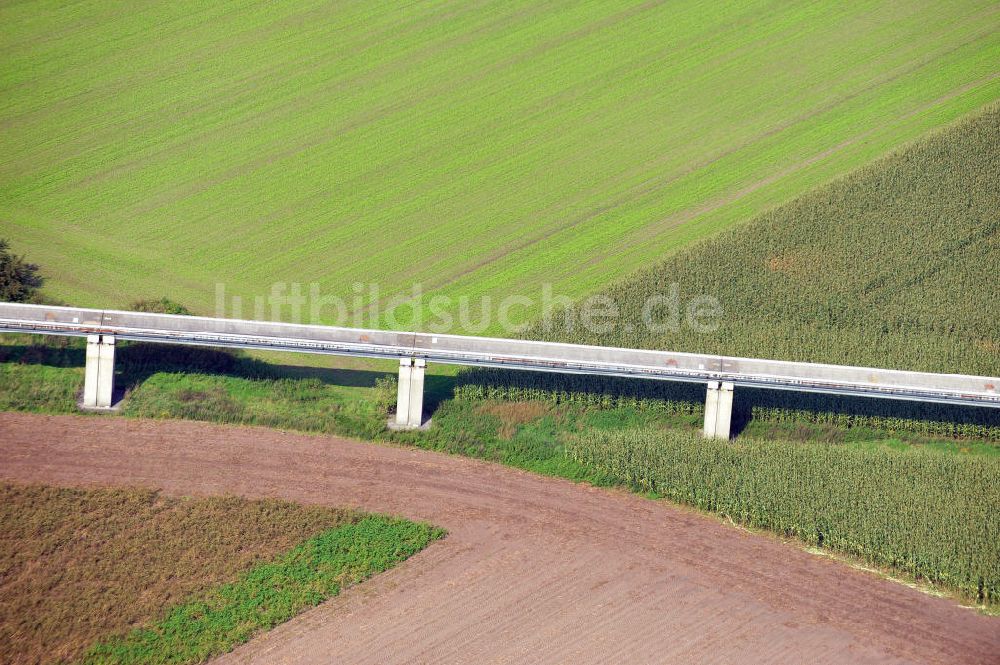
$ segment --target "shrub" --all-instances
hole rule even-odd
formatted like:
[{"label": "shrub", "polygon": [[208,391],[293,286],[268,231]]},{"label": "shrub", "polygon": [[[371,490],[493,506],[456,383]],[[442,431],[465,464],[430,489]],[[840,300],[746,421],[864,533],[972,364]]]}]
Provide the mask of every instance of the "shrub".
[{"label": "shrub", "polygon": [[183,305],[162,296],[160,299],[153,299],[139,300],[132,302],[128,309],[131,311],[151,313],[158,313],[190,316],[193,313]]}]

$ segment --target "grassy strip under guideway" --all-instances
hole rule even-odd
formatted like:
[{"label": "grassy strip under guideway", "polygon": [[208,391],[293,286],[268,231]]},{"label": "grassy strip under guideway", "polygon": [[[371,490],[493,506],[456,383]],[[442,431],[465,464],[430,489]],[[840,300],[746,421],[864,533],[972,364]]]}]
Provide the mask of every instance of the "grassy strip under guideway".
[{"label": "grassy strip under guideway", "polygon": [[[376,439],[384,436],[385,413],[395,404],[395,375],[391,364],[365,369],[327,369],[276,365],[237,354],[202,348],[122,343],[116,353],[117,385],[124,394],[124,415],[159,418],[172,417],[287,428]],[[740,389],[734,405],[734,430],[775,438],[847,440],[895,438],[915,442],[969,441],[968,447],[980,448],[984,442],[1000,442],[1000,410],[775,391]],[[548,402],[562,409],[640,412],[644,415],[627,418],[623,426],[637,419],[692,426],[703,416],[704,386],[692,384],[495,370],[462,371],[457,377],[427,374],[426,408],[430,412],[451,401]],[[84,349],[81,340],[18,335],[0,336],[0,409],[52,413],[75,413],[83,379]]]}]

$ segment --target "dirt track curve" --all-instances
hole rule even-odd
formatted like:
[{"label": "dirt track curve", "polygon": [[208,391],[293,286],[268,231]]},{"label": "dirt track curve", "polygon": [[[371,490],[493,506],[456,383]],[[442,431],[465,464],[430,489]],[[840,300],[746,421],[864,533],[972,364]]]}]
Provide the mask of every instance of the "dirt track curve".
[{"label": "dirt track curve", "polygon": [[399,567],[343,594],[221,658],[224,663],[395,663],[436,662],[831,663],[870,662],[1000,663],[1000,621],[762,536],[750,534],[666,503],[538,476],[464,458],[323,437],[187,422],[15,414],[0,414],[0,476],[7,479],[77,485],[128,483],[162,488],[169,493],[266,496],[400,514],[445,526],[451,534]]}]

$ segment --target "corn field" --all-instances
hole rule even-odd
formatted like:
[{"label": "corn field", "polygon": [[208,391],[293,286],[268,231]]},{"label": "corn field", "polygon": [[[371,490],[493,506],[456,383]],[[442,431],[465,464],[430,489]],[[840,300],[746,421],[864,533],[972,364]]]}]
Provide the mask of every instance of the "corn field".
[{"label": "corn field", "polygon": [[749,439],[732,442],[705,440],[696,435],[678,431],[634,430],[589,432],[566,440],[567,455],[578,463],[591,466],[637,488],[658,493],[673,500],[726,516],[739,523],[793,536],[813,545],[854,555],[876,565],[890,567],[958,591],[964,596],[985,603],[1000,602],[1000,459],[984,456],[945,455],[928,451],[871,451],[826,444],[791,444]]}]

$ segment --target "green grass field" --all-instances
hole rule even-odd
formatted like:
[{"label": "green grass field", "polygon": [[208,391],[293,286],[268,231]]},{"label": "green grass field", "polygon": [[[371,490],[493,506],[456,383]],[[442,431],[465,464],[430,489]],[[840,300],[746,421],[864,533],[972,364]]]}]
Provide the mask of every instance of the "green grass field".
[{"label": "green grass field", "polygon": [[570,296],[582,296],[699,238],[714,234],[1000,97],[1000,9],[993,1],[824,3],[750,2],[707,8],[704,3],[526,2],[329,3],[299,0],[282,4],[174,2],[22,2],[0,6],[0,231],[49,274],[48,293],[77,305],[122,306],[136,298],[168,295],[205,314],[214,310],[214,284],[224,282],[230,294],[265,294],[273,281],[320,283],[323,293],[351,297],[354,282],[379,282],[383,298],[420,282],[428,295],[537,294],[541,281]]}]

